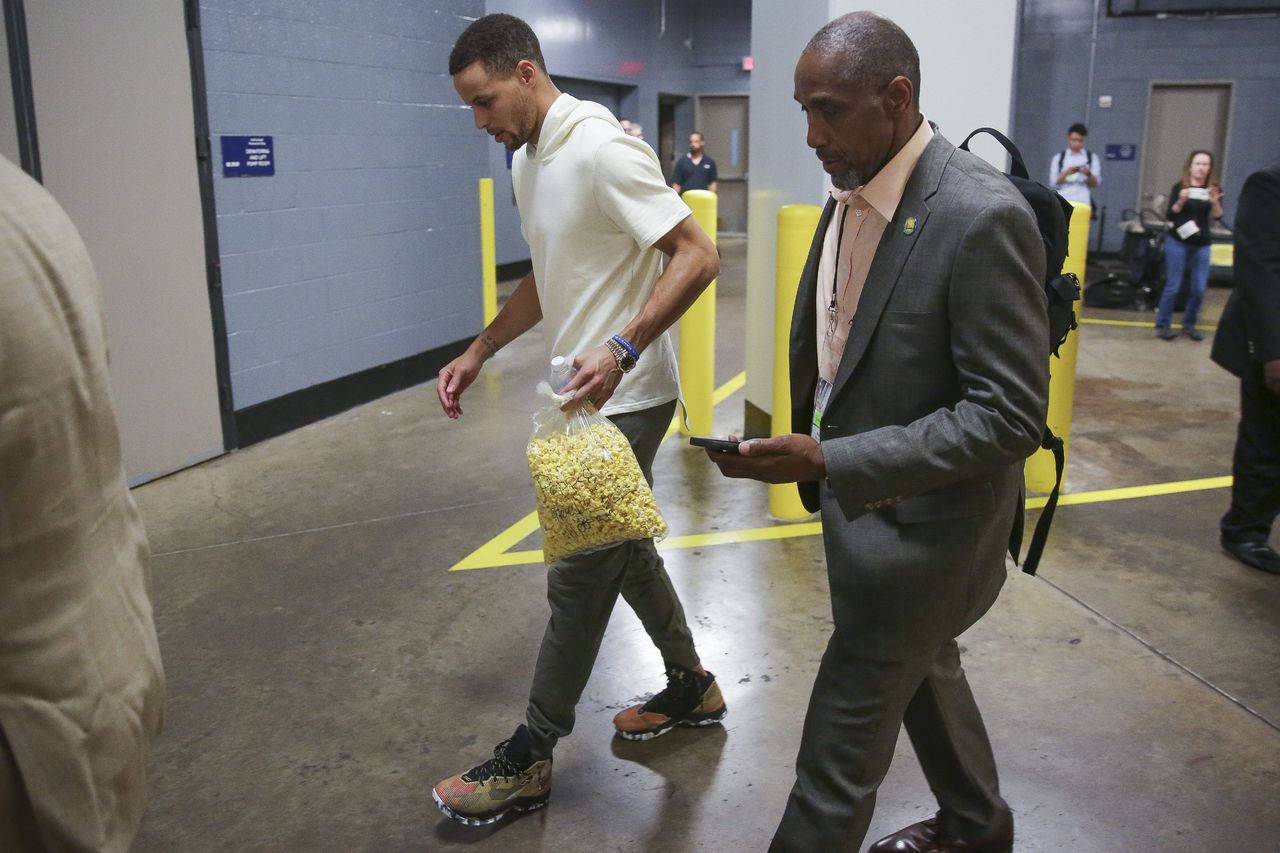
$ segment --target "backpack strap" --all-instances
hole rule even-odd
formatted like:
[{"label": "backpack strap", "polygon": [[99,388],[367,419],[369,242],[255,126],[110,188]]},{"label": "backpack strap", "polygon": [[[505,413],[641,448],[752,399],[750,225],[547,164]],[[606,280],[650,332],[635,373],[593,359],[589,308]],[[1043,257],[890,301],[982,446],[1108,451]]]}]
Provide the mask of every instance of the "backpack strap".
[{"label": "backpack strap", "polygon": [[996,139],[1010,155],[1012,162],[1011,174],[1017,177],[1028,180],[1030,176],[1020,151],[1010,139],[998,130],[988,127],[983,127],[972,131],[958,147],[966,152],[970,151],[968,144],[973,137],[980,133],[985,133]]},{"label": "backpack strap", "polygon": [[1051,451],[1054,455],[1056,471],[1056,481],[1045,506],[1036,524],[1022,569],[1024,573],[1034,576],[1047,541],[1048,532],[1059,499],[1065,464],[1065,450],[1063,440],[1053,434],[1047,425],[1042,436],[1041,447]]}]

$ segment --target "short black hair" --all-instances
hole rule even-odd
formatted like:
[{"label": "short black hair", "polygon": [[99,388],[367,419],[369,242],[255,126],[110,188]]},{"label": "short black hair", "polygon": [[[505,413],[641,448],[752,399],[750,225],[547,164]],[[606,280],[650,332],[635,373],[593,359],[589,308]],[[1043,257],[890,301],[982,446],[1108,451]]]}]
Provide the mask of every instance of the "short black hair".
[{"label": "short black hair", "polygon": [[520,18],[507,14],[498,13],[481,17],[468,26],[456,41],[449,58],[448,69],[452,77],[477,61],[481,62],[489,75],[506,78],[514,74],[517,64],[523,60],[531,60],[545,75],[546,69],[538,38],[528,24]]},{"label": "short black hair", "polygon": [[898,76],[906,77],[912,84],[914,102],[918,105],[921,82],[919,56],[913,42],[899,26],[890,20],[870,12],[853,12],[831,21],[815,34],[805,48],[804,53],[815,52],[823,56],[838,59],[842,78],[845,82],[872,90],[879,90]]},{"label": "short black hair", "polygon": [[1088,131],[1086,126],[1082,123],[1077,122],[1077,123],[1072,124],[1068,130],[1068,135],[1076,133],[1086,137],[1088,136]]}]

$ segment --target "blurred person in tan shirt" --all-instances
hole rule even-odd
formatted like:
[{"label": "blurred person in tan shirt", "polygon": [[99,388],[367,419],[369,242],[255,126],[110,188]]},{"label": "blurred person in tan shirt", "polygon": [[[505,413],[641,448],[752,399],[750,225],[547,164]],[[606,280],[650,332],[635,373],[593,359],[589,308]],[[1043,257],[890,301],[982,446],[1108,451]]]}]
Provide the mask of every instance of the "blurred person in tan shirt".
[{"label": "blurred person in tan shirt", "polygon": [[162,727],[163,675],[147,588],[149,545],[124,475],[108,375],[106,342],[100,291],[87,251],[71,221],[45,189],[8,161],[0,157],[0,851],[127,851],[141,821],[145,798],[145,776],[152,740]]}]

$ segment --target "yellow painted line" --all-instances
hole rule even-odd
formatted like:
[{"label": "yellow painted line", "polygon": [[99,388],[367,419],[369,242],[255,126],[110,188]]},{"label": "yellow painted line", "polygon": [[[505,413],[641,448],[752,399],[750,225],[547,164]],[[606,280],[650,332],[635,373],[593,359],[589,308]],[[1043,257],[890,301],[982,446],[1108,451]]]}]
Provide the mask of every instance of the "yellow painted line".
[{"label": "yellow painted line", "polygon": [[[542,551],[512,552],[508,550],[533,533],[538,527],[537,511],[527,515],[450,567],[450,571],[517,565],[542,562]],[[740,372],[713,393],[713,406],[718,405],[745,385],[745,372]],[[664,436],[664,441],[678,430],[680,421],[678,414],[672,420]]]},{"label": "yellow painted line", "polygon": [[822,530],[821,521],[788,523],[735,531],[724,531],[668,537],[658,544],[659,550],[680,550],[757,541],[766,541],[820,535]]},{"label": "yellow painted line", "polygon": [[[516,562],[504,562],[503,558],[508,557],[508,549],[517,544],[538,529],[538,518],[536,510],[521,519],[493,538],[451,567],[450,571],[523,564],[523,559]],[[541,551],[537,551],[538,561],[541,562]]]},{"label": "yellow painted line", "polygon": [[[453,566],[449,571],[456,571],[526,565],[540,564],[544,563],[542,550],[508,551],[499,551],[483,547]],[[536,528],[536,511],[534,515]]]},{"label": "yellow painted line", "polygon": [[[685,550],[697,548],[757,541],[766,541],[820,535],[822,530],[821,522],[792,523],[742,530],[673,536],[660,541],[657,546],[659,551]],[[450,570],[457,570],[540,564],[544,563],[543,553],[540,549],[493,554],[471,561],[466,565],[459,563]]]},{"label": "yellow painted line", "polygon": [[713,405],[718,405],[734,393],[744,387],[746,377],[745,372],[741,372],[735,376],[714,392],[713,397]]},{"label": "yellow painted line", "polygon": [[[1082,318],[1079,322],[1083,324],[1127,327],[1151,329],[1155,327],[1154,321],[1135,321],[1113,320],[1086,318]],[[1217,326],[1197,326],[1201,331],[1210,332],[1216,331]]]},{"label": "yellow painted line", "polygon": [[[722,545],[786,539],[820,535],[822,531],[821,521],[781,524],[742,530],[672,536],[658,543],[659,551],[684,550]],[[1059,506],[1065,506],[1133,499],[1231,487],[1232,479],[1229,475],[1194,480],[1066,494],[1060,495]],[[543,553],[540,549],[511,552],[493,552],[478,556],[478,551],[450,570],[457,570],[543,564]],[[1026,500],[1027,509],[1042,508],[1048,500],[1045,496]],[[536,512],[533,517],[536,526]]]},{"label": "yellow painted line", "polygon": [[[713,408],[722,402],[745,385],[745,372],[741,372],[728,381],[713,393]],[[681,415],[678,409],[664,435],[663,441],[669,438],[679,430],[682,424]]]},{"label": "yellow painted line", "polygon": [[[1092,491],[1073,494],[1061,494],[1058,506],[1064,506],[1141,498],[1230,487],[1232,483],[1231,475],[1193,480]],[[1047,502],[1047,496],[1027,499],[1026,504],[1027,509],[1043,508]]]}]

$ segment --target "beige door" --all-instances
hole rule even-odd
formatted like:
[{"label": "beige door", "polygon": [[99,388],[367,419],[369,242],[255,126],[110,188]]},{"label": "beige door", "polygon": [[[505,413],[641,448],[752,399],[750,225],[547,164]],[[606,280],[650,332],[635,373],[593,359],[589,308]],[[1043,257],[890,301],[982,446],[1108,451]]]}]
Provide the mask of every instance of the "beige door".
[{"label": "beige door", "polygon": [[1141,182],[1138,203],[1140,208],[1151,207],[1157,196],[1167,196],[1172,185],[1180,179],[1185,161],[1190,152],[1197,149],[1210,150],[1214,156],[1214,179],[1221,184],[1226,164],[1226,147],[1232,85],[1225,83],[1153,83],[1148,107]]},{"label": "beige door", "polygon": [[747,226],[748,171],[748,97],[744,95],[700,95],[697,99],[697,128],[703,135],[706,153],[716,162],[718,175],[718,231],[723,234],[745,235]]},{"label": "beige door", "polygon": [[191,73],[182,3],[140,3],[129,0],[43,0],[26,4],[27,33],[43,183],[66,210],[86,242],[102,286],[107,317],[112,381],[127,472],[133,484],[197,463],[223,451],[195,142]]}]

